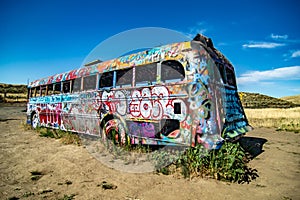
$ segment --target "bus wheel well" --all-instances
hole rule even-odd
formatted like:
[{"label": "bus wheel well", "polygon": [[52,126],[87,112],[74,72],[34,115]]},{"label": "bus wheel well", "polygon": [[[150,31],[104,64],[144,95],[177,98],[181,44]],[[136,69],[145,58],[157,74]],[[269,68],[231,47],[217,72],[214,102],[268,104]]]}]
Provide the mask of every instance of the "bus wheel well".
[{"label": "bus wheel well", "polygon": [[31,112],[30,118],[31,122],[33,117],[36,113],[36,111],[32,111],[34,112]]},{"label": "bus wheel well", "polygon": [[100,128],[102,129],[106,123],[107,122],[110,120],[114,119],[118,119],[119,118],[111,114],[109,114],[105,116],[102,120],[100,124]]},{"label": "bus wheel well", "polygon": [[37,112],[33,111],[31,114],[31,120],[30,118],[31,124],[31,126],[35,129],[40,126],[40,124],[39,117]]}]

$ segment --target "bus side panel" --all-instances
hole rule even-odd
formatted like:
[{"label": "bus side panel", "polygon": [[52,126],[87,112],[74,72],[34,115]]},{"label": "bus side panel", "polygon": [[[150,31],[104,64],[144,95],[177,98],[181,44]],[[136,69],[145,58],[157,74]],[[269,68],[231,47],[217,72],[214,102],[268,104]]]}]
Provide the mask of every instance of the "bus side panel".
[{"label": "bus side panel", "polygon": [[33,113],[37,113],[39,117],[39,120],[40,126],[57,128],[60,127],[61,123],[61,113],[62,105],[58,97],[36,97],[34,98],[30,98],[28,103],[27,110],[27,123],[30,124],[32,123],[31,120]]},{"label": "bus side panel", "polygon": [[94,91],[90,92],[83,92],[81,93],[64,95],[62,99],[62,113],[61,115],[62,119],[62,123],[61,128],[67,130],[82,133],[95,135],[99,135],[100,131],[99,126],[99,116],[98,112],[100,105],[99,93]]}]

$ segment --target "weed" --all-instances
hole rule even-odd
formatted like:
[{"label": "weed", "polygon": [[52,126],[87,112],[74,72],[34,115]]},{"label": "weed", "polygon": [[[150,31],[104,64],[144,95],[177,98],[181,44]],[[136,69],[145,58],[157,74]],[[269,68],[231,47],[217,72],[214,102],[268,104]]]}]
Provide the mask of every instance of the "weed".
[{"label": "weed", "polygon": [[40,136],[43,137],[55,138],[55,135],[54,135],[52,130],[47,128],[41,128],[40,132]]},{"label": "weed", "polygon": [[80,137],[79,138],[78,134],[70,132],[71,131],[66,131],[54,129],[38,127],[36,130],[42,138],[43,137],[47,137],[51,138],[60,139],[63,144],[74,144],[79,146],[82,145]]},{"label": "weed", "polygon": [[257,187],[263,188],[267,186],[264,185],[256,184],[256,188]]},{"label": "weed", "polygon": [[64,197],[59,199],[60,200],[73,200],[76,195],[74,194],[70,194],[72,195],[64,195]]},{"label": "weed", "polygon": [[36,181],[40,179],[43,175],[43,173],[39,171],[33,171],[29,172],[31,173],[31,178],[29,178],[33,181]]},{"label": "weed", "polygon": [[25,192],[23,195],[23,197],[27,197],[35,195],[34,193],[30,192]]},{"label": "weed", "polygon": [[[103,181],[101,185],[103,187],[101,188],[105,190],[110,189],[114,189],[112,190],[117,189],[117,186],[111,183],[107,183],[106,181]],[[100,186],[100,184],[96,185],[99,186]]]},{"label": "weed", "polygon": [[61,139],[61,142],[64,144],[74,144],[80,146],[82,144],[81,141],[81,140],[77,134],[69,133],[65,134]]},{"label": "weed", "polygon": [[30,130],[32,130],[32,126],[31,125],[24,122],[22,122],[21,125],[25,131]]},{"label": "weed", "polygon": [[41,190],[38,194],[44,194],[53,192],[53,190],[51,189],[43,189],[45,190]]}]

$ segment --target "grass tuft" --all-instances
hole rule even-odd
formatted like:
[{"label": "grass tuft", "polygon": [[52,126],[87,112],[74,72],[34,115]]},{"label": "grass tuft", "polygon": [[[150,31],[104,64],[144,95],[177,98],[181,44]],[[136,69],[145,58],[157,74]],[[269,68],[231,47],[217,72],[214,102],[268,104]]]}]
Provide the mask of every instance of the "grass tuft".
[{"label": "grass tuft", "polygon": [[82,143],[80,137],[79,138],[78,134],[67,131],[58,130],[54,129],[46,128],[37,128],[36,130],[40,135],[42,137],[47,137],[51,138],[60,139],[60,141],[64,144],[68,145],[69,144],[74,144],[79,146],[83,144]]}]

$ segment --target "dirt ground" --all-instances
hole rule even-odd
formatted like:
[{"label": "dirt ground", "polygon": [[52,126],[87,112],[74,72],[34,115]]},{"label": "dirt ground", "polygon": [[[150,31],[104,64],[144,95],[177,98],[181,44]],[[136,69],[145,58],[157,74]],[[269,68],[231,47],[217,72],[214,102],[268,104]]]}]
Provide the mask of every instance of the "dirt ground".
[{"label": "dirt ground", "polygon": [[[273,129],[257,128],[246,135],[250,137],[268,140],[263,146],[263,152],[250,162],[250,167],[258,170],[259,177],[248,184],[227,183],[211,179],[200,178],[186,179],[173,175],[165,175],[152,173],[127,173],[108,168],[92,156],[83,146],[67,145],[62,144],[59,140],[41,137],[34,131],[24,129],[25,116],[24,107],[0,107],[0,199],[67,199],[72,196],[76,199],[170,199],[276,199],[300,199],[300,146],[299,133],[285,132],[278,132]],[[32,180],[31,171],[43,172],[39,180]],[[102,187],[103,181],[115,185],[113,189],[104,190]]]}]

